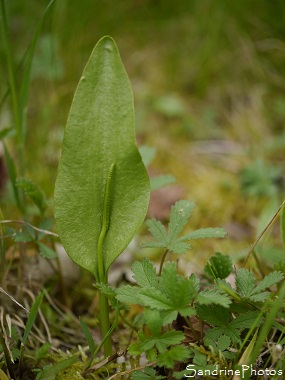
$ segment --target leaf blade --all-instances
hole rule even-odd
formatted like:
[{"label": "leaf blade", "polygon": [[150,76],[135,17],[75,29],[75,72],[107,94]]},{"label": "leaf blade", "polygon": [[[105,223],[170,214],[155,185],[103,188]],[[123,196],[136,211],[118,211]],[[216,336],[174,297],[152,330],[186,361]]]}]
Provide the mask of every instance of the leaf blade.
[{"label": "leaf blade", "polygon": [[115,42],[108,36],[101,39],[95,47],[85,68],[74,97],[66,126],[55,189],[55,213],[57,228],[63,244],[68,254],[75,262],[91,272],[98,278],[98,249],[97,245],[102,225],[102,210],[104,191],[109,169],[113,162],[116,166],[110,210],[110,225],[104,240],[104,250],[103,254],[105,271],[127,246],[144,220],[148,207],[150,188],[148,175],[135,143],[133,98],[130,83],[120,58]]}]

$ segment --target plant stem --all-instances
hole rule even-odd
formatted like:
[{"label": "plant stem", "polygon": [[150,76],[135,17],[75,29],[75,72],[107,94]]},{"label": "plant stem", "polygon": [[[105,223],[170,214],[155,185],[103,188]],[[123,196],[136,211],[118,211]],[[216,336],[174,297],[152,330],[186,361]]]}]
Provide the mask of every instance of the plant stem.
[{"label": "plant stem", "polygon": [[168,248],[164,253],[161,260],[159,271],[158,275],[161,276],[163,265],[166,257],[169,251]]},{"label": "plant stem", "polygon": [[266,226],[259,235],[258,237],[250,249],[247,255],[245,261],[244,259],[243,267],[245,266],[248,259],[251,254],[254,250],[254,249],[258,243],[265,233],[273,223],[277,217],[280,211],[285,204],[285,201],[283,201],[274,215]]},{"label": "plant stem", "polygon": [[[100,321],[102,336],[103,339],[108,332],[110,328],[109,310],[109,306],[107,297],[99,290],[99,303]],[[105,235],[107,231],[106,227],[103,225],[99,238],[98,243],[98,277],[97,281],[101,283],[108,284],[108,278],[107,273],[105,274],[103,259],[103,243]],[[104,344],[104,350],[105,356],[110,356],[112,353],[112,340],[110,334],[106,340]]]},{"label": "plant stem", "polygon": [[[94,358],[101,348],[105,343],[111,335],[114,329],[117,327],[119,315],[120,313],[118,306],[116,309],[115,317],[113,322],[112,325],[107,333],[103,338],[101,342],[97,347],[94,353],[91,357],[91,361],[88,364],[86,368],[85,375],[91,370],[95,368],[94,367],[90,368],[90,366]],[[112,357],[117,354],[113,354],[115,355],[109,355],[107,363],[113,360]],[[118,305],[118,300],[117,303]]]},{"label": "plant stem", "polygon": [[110,329],[109,308],[108,300],[106,296],[100,291],[99,292],[99,302],[100,318],[100,322],[102,335],[102,339],[103,339],[107,336],[106,340],[104,342],[104,353],[106,357],[111,355],[112,353],[112,343],[111,334],[107,335],[108,334]]},{"label": "plant stem", "polygon": [[[98,241],[97,253],[98,261],[97,266],[98,264],[97,281],[99,282],[108,285],[108,272],[105,267],[104,263],[103,252],[103,246],[105,237],[109,228],[110,222],[110,216],[111,204],[110,200],[112,188],[112,179],[114,171],[115,165],[113,162],[110,166],[106,181],[105,188],[103,204],[102,221],[102,226]],[[101,325],[102,338],[104,339],[104,350],[105,356],[110,356],[112,353],[112,342],[111,335],[109,313],[109,306],[107,297],[99,290],[100,323]]]},{"label": "plant stem", "polygon": [[14,119],[15,127],[17,136],[18,159],[20,171],[20,175],[23,176],[24,174],[24,170],[23,139],[23,134],[20,116],[19,101],[17,92],[16,87],[16,83],[14,66],[11,47],[9,37],[7,18],[6,13],[5,2],[4,0],[0,0],[3,25],[3,38],[5,46],[6,56],[10,86],[12,100]]}]

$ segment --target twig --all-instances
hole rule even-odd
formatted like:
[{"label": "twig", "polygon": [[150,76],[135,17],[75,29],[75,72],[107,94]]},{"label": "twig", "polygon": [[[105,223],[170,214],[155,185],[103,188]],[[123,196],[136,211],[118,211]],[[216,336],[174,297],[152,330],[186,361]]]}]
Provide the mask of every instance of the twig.
[{"label": "twig", "polygon": [[146,367],[154,366],[156,363],[157,362],[153,362],[151,363],[150,363],[146,365],[137,367],[133,369],[123,372],[118,373],[113,375],[108,379],[110,380],[114,379],[118,376],[121,376],[129,374],[135,371],[137,371],[145,368]]},{"label": "twig", "polygon": [[23,309],[28,313],[29,313],[29,310],[28,310],[20,303],[11,295],[5,291],[1,286],[0,288],[0,292],[4,293],[7,296],[15,303],[20,307]]},{"label": "twig", "polygon": [[54,237],[59,237],[59,235],[50,231],[38,228],[27,222],[20,220],[2,220],[1,219],[0,224],[4,224],[15,223],[24,225],[28,226],[32,228],[38,232],[41,232],[47,235],[56,236]]},{"label": "twig", "polygon": [[257,239],[252,246],[249,251],[243,264],[244,267],[250,255],[253,251],[256,246],[265,233],[273,223],[275,220],[278,214],[284,205],[285,204],[285,200],[284,200],[272,218],[266,226],[259,235]]}]

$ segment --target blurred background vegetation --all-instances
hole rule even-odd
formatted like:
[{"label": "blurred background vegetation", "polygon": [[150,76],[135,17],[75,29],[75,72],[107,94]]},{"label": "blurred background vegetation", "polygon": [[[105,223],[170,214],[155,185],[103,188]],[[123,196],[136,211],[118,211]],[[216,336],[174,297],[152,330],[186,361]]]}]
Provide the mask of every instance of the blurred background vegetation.
[{"label": "blurred background vegetation", "polygon": [[[216,246],[226,253],[235,254],[248,247],[278,208],[284,196],[284,162],[285,140],[284,130],[285,102],[285,2],[281,0],[270,1],[266,0],[180,0],[175,2],[171,0],[57,0],[49,11],[41,30],[32,65],[27,113],[27,133],[24,147],[25,175],[40,186],[51,201],[48,213],[52,217],[52,196],[64,127],[75,88],[88,58],[96,42],[105,34],[111,35],[116,41],[133,87],[135,102],[138,144],[156,147],[157,153],[150,169],[151,174],[170,174],[176,177],[177,184],[168,187],[158,196],[154,194],[151,214],[165,218],[164,208],[168,213],[171,204],[179,198],[194,200],[198,204],[192,219],[193,227],[224,226],[229,233],[229,238]],[[17,83],[20,85],[24,64],[23,57],[46,6],[48,0],[6,1],[8,25]],[[14,122],[9,92],[8,68],[2,34],[0,49],[0,95],[1,99],[0,131],[13,126]],[[19,218],[10,183],[4,184],[4,171],[2,171],[1,207],[6,219]],[[273,256],[272,244],[279,240],[277,227],[267,238],[267,249],[262,254]],[[16,162],[20,160],[15,149],[15,137],[12,133],[5,136],[5,141]],[[280,260],[281,243],[274,260]]]}]

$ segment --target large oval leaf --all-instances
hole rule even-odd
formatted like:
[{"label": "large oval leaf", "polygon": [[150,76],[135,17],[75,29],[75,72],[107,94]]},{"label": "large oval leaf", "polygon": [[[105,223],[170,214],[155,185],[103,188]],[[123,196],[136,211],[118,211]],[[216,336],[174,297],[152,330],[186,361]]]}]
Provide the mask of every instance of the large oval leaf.
[{"label": "large oval leaf", "polygon": [[76,91],[71,107],[65,130],[61,155],[55,187],[55,215],[58,232],[64,246],[68,254],[74,261],[94,274],[98,280],[98,241],[102,228],[102,223],[104,204],[104,196],[111,168],[113,168],[110,190],[107,205],[110,210],[110,221],[103,245],[103,259],[105,272],[130,242],[141,225],[146,215],[149,200],[150,188],[148,175],[135,143],[134,108],[131,86],[114,41],[109,37],[103,37],[95,47],[84,70]]}]

